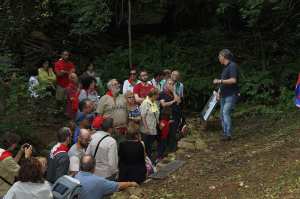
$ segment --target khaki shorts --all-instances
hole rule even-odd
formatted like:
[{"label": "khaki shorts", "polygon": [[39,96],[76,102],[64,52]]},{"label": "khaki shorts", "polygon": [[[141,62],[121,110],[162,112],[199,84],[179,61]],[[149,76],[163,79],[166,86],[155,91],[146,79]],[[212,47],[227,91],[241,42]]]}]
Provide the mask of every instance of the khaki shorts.
[{"label": "khaki shorts", "polygon": [[64,88],[58,85],[56,87],[56,100],[61,101],[65,100],[66,98],[66,92]]}]

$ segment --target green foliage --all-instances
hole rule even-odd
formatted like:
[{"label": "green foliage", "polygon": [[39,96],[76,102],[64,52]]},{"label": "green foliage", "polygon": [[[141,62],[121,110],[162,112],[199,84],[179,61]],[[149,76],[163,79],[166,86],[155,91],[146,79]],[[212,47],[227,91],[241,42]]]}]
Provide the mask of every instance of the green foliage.
[{"label": "green foliage", "polygon": [[107,0],[75,0],[77,1],[71,0],[61,0],[57,2],[60,7],[62,14],[70,18],[71,26],[72,27],[70,32],[72,33],[81,35],[95,33],[98,31],[102,31],[107,28],[111,20],[111,16],[112,14],[107,2]]}]

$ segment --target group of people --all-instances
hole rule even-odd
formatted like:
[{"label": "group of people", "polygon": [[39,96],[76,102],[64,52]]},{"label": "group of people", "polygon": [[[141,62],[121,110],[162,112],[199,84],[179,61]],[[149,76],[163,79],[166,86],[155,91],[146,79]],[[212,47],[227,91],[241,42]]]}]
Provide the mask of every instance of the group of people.
[{"label": "group of people", "polygon": [[[39,84],[30,84],[31,97],[39,97],[35,90],[37,85],[52,93],[60,104],[65,104],[65,114],[71,121],[69,126],[59,129],[57,133],[57,142],[50,151],[47,158],[37,157],[32,157],[32,147],[28,144],[22,145],[20,151],[15,158],[11,152],[18,145],[19,137],[11,132],[3,136],[3,147],[0,151],[0,195],[6,199],[17,198],[22,195],[22,198],[52,198],[51,187],[61,176],[68,175],[80,181],[82,187],[81,198],[101,198],[116,191],[143,183],[149,175],[155,171],[155,165],[168,153],[176,150],[178,138],[185,132],[186,127],[182,111],[183,95],[184,86],[180,81],[180,71],[167,69],[157,73],[150,79],[147,71],[131,69],[128,78],[121,86],[117,79],[110,79],[107,83],[107,91],[103,96],[99,95],[95,73],[92,65],[80,77],[76,72],[75,66],[69,59],[70,55],[69,51],[63,51],[60,59],[54,65],[54,70],[49,66],[50,62],[46,60],[42,63],[42,67],[38,69],[38,76],[29,81],[35,81]],[[25,153],[25,157],[19,162],[23,153]]]}]

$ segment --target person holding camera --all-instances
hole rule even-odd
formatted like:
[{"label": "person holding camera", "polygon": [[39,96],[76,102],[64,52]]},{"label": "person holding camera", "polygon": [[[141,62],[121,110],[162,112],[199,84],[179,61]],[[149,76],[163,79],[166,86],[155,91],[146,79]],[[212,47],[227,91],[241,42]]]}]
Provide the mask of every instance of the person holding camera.
[{"label": "person holding camera", "polygon": [[13,157],[12,153],[17,147],[20,141],[20,137],[16,134],[12,133],[7,133],[3,135],[1,142],[3,148],[0,148],[0,198],[5,195],[14,182],[15,178],[18,174],[20,167],[18,163],[23,156],[24,154],[25,159],[29,159],[31,157],[32,153],[32,147],[28,144],[23,144],[15,157]]}]

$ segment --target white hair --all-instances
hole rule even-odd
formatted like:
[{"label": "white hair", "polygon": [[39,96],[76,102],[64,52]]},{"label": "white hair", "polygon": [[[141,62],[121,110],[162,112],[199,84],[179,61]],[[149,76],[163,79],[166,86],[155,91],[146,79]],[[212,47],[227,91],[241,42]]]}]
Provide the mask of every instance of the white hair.
[{"label": "white hair", "polygon": [[116,81],[117,83],[117,79],[114,78],[114,79],[109,80],[107,84],[107,88],[110,90],[113,82]]}]

